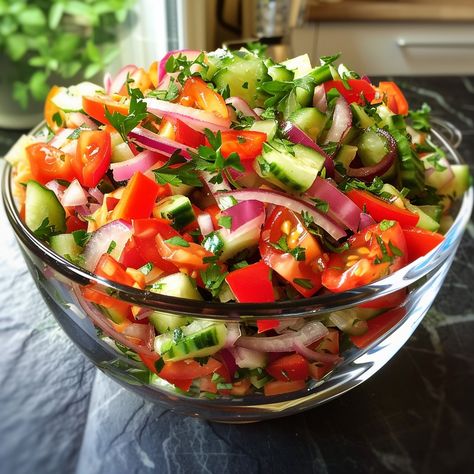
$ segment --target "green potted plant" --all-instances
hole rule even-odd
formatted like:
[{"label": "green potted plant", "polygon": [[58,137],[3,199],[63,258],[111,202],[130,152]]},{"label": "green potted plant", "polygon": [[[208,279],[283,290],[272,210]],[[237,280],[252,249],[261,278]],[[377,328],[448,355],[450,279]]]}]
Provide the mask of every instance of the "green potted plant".
[{"label": "green potted plant", "polygon": [[118,51],[116,39],[117,26],[125,20],[136,0],[0,0],[0,118],[0,128],[29,128],[40,120],[42,104],[50,87],[54,84],[62,85],[96,77],[111,63]]}]

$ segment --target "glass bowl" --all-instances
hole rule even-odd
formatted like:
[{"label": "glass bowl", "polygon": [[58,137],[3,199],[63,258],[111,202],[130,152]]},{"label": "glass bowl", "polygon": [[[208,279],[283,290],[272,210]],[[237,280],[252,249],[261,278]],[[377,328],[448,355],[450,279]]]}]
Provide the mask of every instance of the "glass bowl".
[{"label": "glass bowl", "polygon": [[[37,239],[21,220],[12,192],[11,167],[5,166],[2,193],[5,209],[29,269],[44,299],[63,330],[96,366],[123,386],[154,402],[163,404],[181,414],[198,416],[215,421],[236,423],[256,421],[284,416],[309,409],[338,397],[366,380],[382,367],[403,345],[414,331],[432,304],[448,272],[473,209],[473,188],[468,190],[459,204],[454,222],[442,243],[428,254],[380,281],[340,294],[328,294],[300,300],[261,304],[212,303],[165,296],[124,286],[104,279],[74,265],[56,254],[46,245]],[[342,351],[343,361],[320,380],[310,380],[304,390],[276,396],[248,395],[240,398],[224,396],[214,399],[190,396],[160,381],[156,376],[152,381],[143,364],[122,346],[103,336],[110,333],[110,326],[104,316],[94,307],[81,298],[80,287],[93,282],[100,291],[148,310],[152,310],[204,319],[246,323],[260,319],[287,320],[297,318],[319,318],[330,312],[351,308],[404,288],[408,290],[406,298],[398,307],[387,310],[398,316],[396,324],[375,340],[361,349],[351,345]],[[455,148],[439,131],[433,130],[432,137],[446,152],[452,162],[462,162]],[[448,124],[437,121],[437,125],[450,135],[451,140],[459,142],[459,134]]]}]

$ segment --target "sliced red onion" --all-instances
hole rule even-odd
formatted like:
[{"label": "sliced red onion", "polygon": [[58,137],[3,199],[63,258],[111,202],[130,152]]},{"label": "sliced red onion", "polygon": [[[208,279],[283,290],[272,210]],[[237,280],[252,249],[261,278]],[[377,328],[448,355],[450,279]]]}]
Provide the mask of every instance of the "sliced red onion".
[{"label": "sliced red onion", "polygon": [[60,148],[64,145],[69,142],[70,139],[68,137],[73,133],[75,129],[71,128],[64,128],[59,131],[54,136],[49,142],[49,145],[59,149]]},{"label": "sliced red onion", "polygon": [[311,148],[325,158],[325,162],[324,164],[328,176],[334,176],[334,163],[332,158],[304,132],[298,127],[289,121],[287,121],[282,124],[282,130],[290,141],[297,144],[301,144],[306,147]]},{"label": "sliced red onion", "polygon": [[260,120],[260,118],[251,108],[245,100],[239,97],[229,97],[225,102],[233,107],[237,111],[244,115],[244,116],[248,116],[253,118],[257,120]]},{"label": "sliced red onion", "polygon": [[452,170],[451,166],[448,160],[444,157],[436,157],[436,165],[445,168],[441,170],[437,170],[429,160],[429,155],[421,159],[425,168],[425,183],[430,186],[436,189],[441,189],[454,179],[454,174]]},{"label": "sliced red onion", "polygon": [[226,340],[224,346],[226,348],[228,348],[233,347],[237,339],[241,337],[241,331],[240,324],[238,323],[227,323],[226,325],[227,329],[227,333]]},{"label": "sliced red onion", "polygon": [[142,127],[136,127],[127,135],[132,141],[145,148],[152,151],[157,152],[165,156],[169,157],[176,151],[180,151],[182,156],[189,157],[189,153],[185,150],[196,152],[196,150],[173,140],[161,136]]},{"label": "sliced red onion", "polygon": [[350,199],[334,185],[328,180],[317,177],[316,178],[313,184],[305,193],[308,197],[316,198],[328,203],[329,207],[327,215],[351,230],[356,233],[359,227],[360,215],[360,208]]},{"label": "sliced red onion", "polygon": [[220,192],[217,197],[224,197],[231,196],[238,201],[255,200],[271,204],[283,206],[299,214],[303,211],[307,212],[312,216],[314,223],[322,228],[337,241],[346,236],[346,232],[337,224],[327,217],[318,212],[312,205],[303,200],[278,191],[263,189],[241,189],[228,192]]},{"label": "sliced red onion", "polygon": [[222,215],[232,217],[230,232],[234,232],[243,225],[259,217],[261,218],[261,226],[264,221],[265,212],[263,203],[260,201],[250,200],[239,202],[239,203],[222,211]]},{"label": "sliced red onion", "polygon": [[214,227],[212,219],[209,213],[205,212],[201,214],[199,214],[196,218],[202,235],[205,236],[214,231]]},{"label": "sliced red onion", "polygon": [[150,349],[153,347],[153,343],[155,334],[154,327],[150,323],[148,324],[131,323],[124,328],[123,334],[126,336],[135,338],[143,341],[146,346]]},{"label": "sliced red onion", "polygon": [[51,180],[45,184],[45,187],[53,191],[58,199],[60,201],[61,201],[63,194],[66,189],[66,187],[62,185],[56,180]]},{"label": "sliced red onion", "polygon": [[320,84],[315,87],[313,97],[313,106],[322,112],[325,113],[327,112],[327,103],[326,92],[323,84]]},{"label": "sliced red onion", "polygon": [[102,192],[96,187],[92,188],[89,188],[88,191],[89,195],[93,198],[100,204],[102,204],[104,199],[104,196]]},{"label": "sliced red onion", "polygon": [[294,344],[294,350],[307,359],[313,361],[320,362],[326,364],[335,364],[343,360],[339,355],[335,354],[331,354],[326,352],[320,352],[314,351],[299,342]]},{"label": "sliced red onion", "polygon": [[379,163],[371,166],[356,168],[349,167],[347,170],[347,176],[354,177],[366,181],[372,181],[377,176],[381,176],[388,171],[397,158],[398,154],[396,141],[390,133],[383,129],[379,128],[374,131],[386,140],[388,150],[386,154]]},{"label": "sliced red onion", "polygon": [[84,127],[93,130],[97,130],[98,128],[97,124],[91,119],[86,115],[80,112],[72,112],[68,114],[67,121],[69,126],[74,126],[75,128]]},{"label": "sliced red onion", "polygon": [[82,206],[87,204],[88,200],[88,195],[87,191],[83,188],[77,179],[74,179],[66,189],[63,195],[61,200],[61,204],[65,207],[69,207]]},{"label": "sliced red onion", "polygon": [[161,82],[168,74],[166,71],[166,64],[168,60],[171,56],[177,57],[180,55],[185,56],[189,62],[190,61],[194,60],[203,52],[198,50],[191,50],[184,49],[180,50],[175,50],[167,52],[163,58],[159,61],[158,72],[158,82]]},{"label": "sliced red onion", "polygon": [[367,213],[361,212],[360,215],[360,219],[358,231],[360,231],[372,225],[376,224],[375,220]]},{"label": "sliced red onion", "polygon": [[236,363],[239,368],[254,369],[261,368],[266,362],[267,358],[265,353],[260,350],[249,349],[244,347],[235,347],[229,350],[234,357]]},{"label": "sliced red onion", "polygon": [[143,173],[149,169],[160,159],[160,155],[150,150],[144,150],[137,155],[130,159],[122,162],[112,163],[110,166],[115,181],[124,181],[128,180],[138,171]]},{"label": "sliced red onion", "polygon": [[132,227],[128,222],[121,220],[115,220],[101,227],[93,233],[85,248],[84,253],[85,262],[84,265],[87,270],[94,271],[101,256],[109,250],[112,241],[115,241],[115,247],[111,250],[110,255],[118,261],[120,260],[120,256],[126,243],[130,238],[132,234]]},{"label": "sliced red onion", "polygon": [[111,74],[108,72],[104,74],[103,82],[105,94],[109,95],[111,94],[112,78]]},{"label": "sliced red onion", "polygon": [[95,326],[99,327],[105,334],[114,340],[125,345],[126,346],[135,351],[148,356],[156,357],[156,353],[152,351],[154,335],[154,330],[149,323],[149,325],[142,325],[146,327],[149,326],[146,336],[146,339],[142,340],[143,344],[139,344],[133,341],[123,333],[118,331],[115,324],[109,319],[97,308],[91,303],[84,299],[79,288],[74,288],[74,292],[80,305],[84,311],[91,319]]},{"label": "sliced red onion", "polygon": [[245,348],[263,352],[290,352],[294,350],[295,344],[307,346],[325,337],[328,333],[328,328],[318,321],[309,321],[301,330],[276,336],[264,337],[252,336],[241,336],[236,342],[236,346],[245,347]]},{"label": "sliced red onion", "polygon": [[253,111],[261,120],[261,116],[265,110],[265,109],[258,107],[257,107],[253,109]]},{"label": "sliced red onion", "polygon": [[110,86],[108,94],[118,94],[125,84],[127,80],[127,76],[130,76],[138,69],[136,65],[127,65],[122,67],[112,80]]},{"label": "sliced red onion", "polygon": [[221,130],[228,130],[231,124],[230,118],[220,117],[211,112],[181,105],[179,104],[153,98],[147,98],[143,100],[146,102],[148,111],[160,117],[164,116],[174,118],[181,120],[194,129],[201,132],[208,129],[214,132]]},{"label": "sliced red onion", "polygon": [[233,355],[229,350],[224,348],[219,351],[219,354],[221,362],[227,367],[228,371],[228,372],[231,376],[232,377],[238,369],[238,367],[235,361],[235,359]]},{"label": "sliced red onion", "polygon": [[336,99],[336,101],[332,119],[332,124],[325,139],[325,143],[331,143],[329,142],[339,143],[345,136],[349,131],[351,127],[352,123],[352,112],[346,100],[341,96]]}]

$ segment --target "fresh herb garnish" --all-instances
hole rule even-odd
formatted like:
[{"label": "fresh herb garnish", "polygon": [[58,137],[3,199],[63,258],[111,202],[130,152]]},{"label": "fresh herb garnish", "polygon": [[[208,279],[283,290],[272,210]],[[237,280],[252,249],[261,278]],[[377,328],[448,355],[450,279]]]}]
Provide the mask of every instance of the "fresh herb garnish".
[{"label": "fresh herb garnish", "polygon": [[431,129],[430,118],[431,109],[429,105],[424,102],[420,109],[416,110],[409,110],[409,116],[412,122],[412,127],[416,130],[423,132],[430,132]]},{"label": "fresh herb garnish", "polygon": [[[166,72],[171,74],[178,72],[177,79],[182,86],[187,79],[193,76],[198,76],[202,77],[207,75],[208,66],[205,62],[205,55],[203,51],[194,60],[189,60],[185,55],[181,53],[177,56],[170,55],[165,65]],[[195,66],[201,66],[198,68]]]},{"label": "fresh herb garnish", "polygon": [[161,100],[170,101],[170,102],[174,100],[179,96],[180,90],[178,86],[176,85],[175,81],[172,77],[167,89],[157,89],[148,93],[146,97],[151,97],[156,98]]},{"label": "fresh herb garnish", "polygon": [[399,248],[394,245],[393,245],[391,241],[390,242],[389,240],[388,245],[393,255],[396,256],[400,257],[403,256],[403,252]]},{"label": "fresh herb garnish", "polygon": [[55,227],[56,226],[52,224],[51,225],[48,217],[46,217],[42,222],[38,228],[33,231],[34,235],[38,238],[43,240],[47,240],[50,237],[58,233]]},{"label": "fresh herb garnish", "polygon": [[287,241],[287,236],[281,236],[277,242],[269,242],[271,246],[278,250],[282,251],[282,252],[291,254],[297,261],[304,261],[306,257],[305,252],[305,248],[298,246],[293,248],[289,248]]},{"label": "fresh herb garnish", "polygon": [[329,210],[329,203],[326,201],[316,198],[311,198],[311,199],[315,204],[316,209],[324,213],[327,213]]},{"label": "fresh herb garnish", "polygon": [[264,58],[266,58],[267,45],[257,41],[255,42],[251,42],[246,44],[245,48],[256,56]]},{"label": "fresh herb garnish", "polygon": [[240,261],[232,265],[230,269],[231,269],[231,271],[237,270],[243,268],[244,268],[250,264],[247,261],[243,260]]},{"label": "fresh herb garnish", "polygon": [[189,242],[184,239],[180,236],[175,236],[168,239],[164,240],[164,242],[172,245],[184,247],[190,247],[190,246]]},{"label": "fresh herb garnish", "polygon": [[112,240],[109,245],[108,250],[107,248],[107,253],[110,254],[115,248],[117,244],[116,241]]},{"label": "fresh herb garnish", "polygon": [[183,184],[195,187],[201,187],[203,185],[194,171],[194,163],[180,155],[180,151],[176,150],[165,164],[159,168],[153,170],[156,182],[161,185],[168,184],[175,186],[179,186]]},{"label": "fresh herb garnish", "polygon": [[301,278],[296,278],[292,281],[296,284],[306,289],[312,289],[313,287],[313,285],[310,280]]},{"label": "fresh herb garnish", "polygon": [[211,292],[213,297],[217,297],[228,273],[229,272],[223,272],[220,267],[215,263],[211,263],[206,269],[201,271],[200,274],[206,289]]},{"label": "fresh herb garnish", "polygon": [[52,115],[52,119],[54,122],[58,127],[62,127],[63,125],[63,120],[61,115],[60,112],[57,112]]},{"label": "fresh herb garnish", "polygon": [[392,220],[385,220],[387,219],[383,220],[379,223],[379,227],[381,231],[385,231],[389,229],[394,226],[396,222]]},{"label": "fresh herb garnish", "polygon": [[222,251],[224,246],[224,242],[221,237],[218,231],[215,231],[208,234],[204,239],[202,245],[205,249],[215,254],[215,255],[219,255]]},{"label": "fresh herb garnish", "polygon": [[220,216],[218,220],[218,224],[222,227],[229,229],[231,228],[232,224],[232,217],[230,216]]},{"label": "fresh herb garnish", "polygon": [[154,365],[157,373],[160,373],[162,369],[163,369],[165,364],[163,358],[159,358],[159,359],[155,361]]},{"label": "fresh herb garnish", "polygon": [[84,230],[77,230],[72,232],[72,235],[76,244],[81,247],[84,247],[87,243],[91,237],[92,234],[87,232]]},{"label": "fresh herb garnish", "polygon": [[138,269],[139,271],[145,275],[147,275],[152,271],[154,267],[153,263],[149,262],[147,263]]}]

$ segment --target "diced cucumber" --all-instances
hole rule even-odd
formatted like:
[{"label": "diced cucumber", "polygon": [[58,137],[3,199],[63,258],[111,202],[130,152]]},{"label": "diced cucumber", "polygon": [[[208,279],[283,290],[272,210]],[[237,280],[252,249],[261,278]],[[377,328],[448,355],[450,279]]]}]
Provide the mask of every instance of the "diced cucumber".
[{"label": "diced cucumber", "polygon": [[172,195],[161,200],[154,206],[153,213],[154,217],[159,217],[171,220],[173,221],[173,226],[177,229],[181,229],[195,220],[196,217],[190,200],[188,197],[181,195]]},{"label": "diced cucumber", "polygon": [[323,167],[325,159],[316,151],[299,144],[292,146],[290,151],[282,147],[276,142],[264,143],[262,156],[257,157],[255,164],[256,173],[268,181],[286,190],[304,192],[313,184],[314,180]]},{"label": "diced cucumber", "polygon": [[275,135],[278,128],[278,123],[272,119],[267,120],[258,120],[253,123],[249,129],[249,130],[254,131],[262,132],[267,134],[267,142],[273,139]]},{"label": "diced cucumber", "polygon": [[417,207],[432,219],[439,223],[442,216],[442,212],[443,210],[442,206],[438,205],[421,205]]},{"label": "diced cucumber", "polygon": [[375,123],[374,119],[368,115],[365,111],[363,107],[353,102],[350,106],[356,123],[360,128],[367,128],[372,127]]},{"label": "diced cucumber", "polygon": [[52,233],[64,233],[66,230],[66,221],[65,210],[53,192],[34,180],[27,181],[26,189],[25,210],[25,222],[29,229],[35,231],[43,225],[52,226]]},{"label": "diced cucumber", "polygon": [[123,313],[123,312],[116,308],[110,308],[112,307],[107,308],[103,306],[98,305],[102,312],[110,319],[115,323],[117,324],[121,324],[127,321],[128,321],[127,315]]},{"label": "diced cucumber", "polygon": [[217,71],[211,79],[218,89],[224,89],[227,85],[231,96],[237,96],[243,98],[251,107],[262,106],[265,96],[261,94],[258,90],[260,84],[268,79],[267,69],[262,58],[257,57],[250,53],[240,51],[234,53],[231,61],[227,59],[225,67]]},{"label": "diced cucumber", "polygon": [[288,120],[302,130],[315,141],[318,138],[324,127],[327,121],[327,116],[316,108],[314,107],[304,107],[294,112],[289,116]]},{"label": "diced cucumber", "polygon": [[335,156],[334,161],[336,165],[342,167],[346,172],[349,167],[351,163],[356,156],[358,150],[357,146],[343,144],[339,149]]},{"label": "diced cucumber", "polygon": [[123,142],[118,144],[114,147],[112,149],[111,162],[114,163],[126,161],[133,158],[135,156],[134,155],[129,146],[128,143]]},{"label": "diced cucumber", "polygon": [[318,66],[316,67],[309,72],[309,74],[314,80],[317,85],[321,84],[327,81],[332,79],[331,69],[330,69],[329,65],[325,64],[326,65]]},{"label": "diced cucumber", "polygon": [[439,222],[435,220],[418,207],[409,203],[405,199],[405,205],[406,209],[416,214],[420,217],[416,226],[423,229],[435,232],[439,229]]},{"label": "diced cucumber", "polygon": [[431,153],[424,156],[422,160],[425,170],[430,172],[425,173],[425,184],[438,190],[439,189],[445,186],[452,179],[452,172],[448,161],[445,156],[441,156],[437,153]]},{"label": "diced cucumber", "polygon": [[266,60],[266,65],[268,69],[268,74],[272,80],[277,81],[285,82],[286,81],[292,81],[294,78],[294,72],[290,70],[282,64],[276,64],[270,59]]},{"label": "diced cucumber", "polygon": [[[386,140],[379,134],[373,130],[369,129],[364,131],[359,138],[358,143],[358,154],[364,166],[373,166],[379,163],[385,156],[387,152]],[[396,168],[396,163],[393,163],[390,169],[381,177],[387,179],[394,176]]]},{"label": "diced cucumber", "polygon": [[[294,79],[298,79],[307,75],[311,73],[312,69],[311,62],[308,54],[305,54],[285,61],[281,63],[281,64],[294,73]],[[300,87],[296,87],[295,93],[297,102],[300,106],[305,107],[310,105],[312,100],[314,88],[310,91]]]},{"label": "diced cucumber", "polygon": [[227,335],[227,329],[224,323],[214,323],[210,321],[195,321],[188,326],[176,329],[156,337],[154,343],[155,351],[159,353],[165,361],[175,361],[193,358],[210,356],[218,351],[224,346]]},{"label": "diced cucumber", "polygon": [[103,88],[90,82],[83,82],[76,85],[71,86],[68,88],[61,88],[55,96],[51,99],[52,103],[65,112],[77,112],[82,111],[82,96],[94,96],[99,91],[103,91]]},{"label": "diced cucumber", "polygon": [[79,256],[83,251],[82,247],[77,244],[72,234],[59,234],[51,236],[49,242],[51,247],[53,251],[62,256],[69,259]]},{"label": "diced cucumber", "polygon": [[[179,272],[161,278],[155,283],[151,291],[155,293],[170,296],[185,298],[195,300],[202,300],[201,295],[189,277],[183,273]],[[193,320],[189,317],[176,315],[159,311],[155,311],[149,316],[149,320],[160,333],[165,333],[165,332],[187,324]]]},{"label": "diced cucumber", "polygon": [[442,195],[446,195],[456,199],[460,198],[468,189],[472,183],[472,178],[470,174],[469,167],[467,164],[454,164],[450,166],[455,177],[445,186],[437,192]]}]

